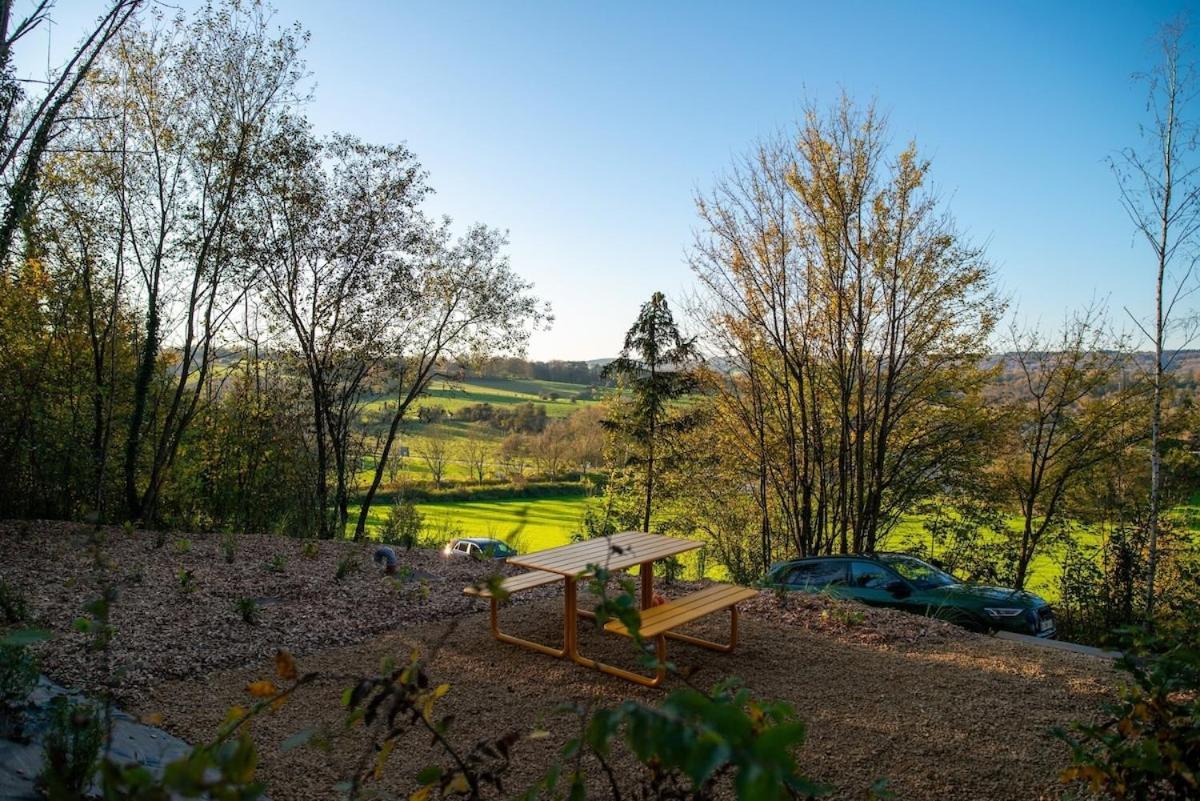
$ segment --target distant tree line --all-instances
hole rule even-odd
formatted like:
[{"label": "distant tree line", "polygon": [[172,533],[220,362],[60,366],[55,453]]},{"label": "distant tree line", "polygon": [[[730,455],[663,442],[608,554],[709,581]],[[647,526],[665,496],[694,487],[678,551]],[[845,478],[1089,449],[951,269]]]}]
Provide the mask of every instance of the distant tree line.
[{"label": "distant tree line", "polygon": [[474,404],[460,408],[452,415],[456,419],[471,422],[484,422],[498,430],[523,433],[539,433],[545,429],[548,419],[544,405],[528,402],[506,407],[493,406],[489,403]]},{"label": "distant tree line", "polygon": [[546,361],[529,361],[516,357],[499,357],[486,360],[480,365],[467,368],[464,372],[466,378],[472,377],[502,379],[528,379],[564,383],[602,386],[610,383],[603,374],[603,367],[606,360],[598,360],[593,362],[556,360]]}]

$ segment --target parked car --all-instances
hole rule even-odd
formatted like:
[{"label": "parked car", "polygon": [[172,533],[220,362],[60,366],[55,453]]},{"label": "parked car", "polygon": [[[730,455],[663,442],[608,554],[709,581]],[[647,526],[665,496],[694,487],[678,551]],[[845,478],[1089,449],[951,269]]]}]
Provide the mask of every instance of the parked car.
[{"label": "parked car", "polygon": [[490,559],[505,560],[510,557],[517,555],[517,551],[506,543],[500,540],[492,538],[457,538],[450,541],[443,550],[445,556],[467,556],[478,559]]},{"label": "parked car", "polygon": [[875,606],[887,607],[946,620],[975,631],[1000,630],[1052,639],[1056,634],[1055,616],[1049,604],[1038,596],[1028,592],[964,582],[915,556],[899,553],[872,554],[802,558],[772,565],[765,583],[777,589],[827,593],[834,597],[852,599]]}]

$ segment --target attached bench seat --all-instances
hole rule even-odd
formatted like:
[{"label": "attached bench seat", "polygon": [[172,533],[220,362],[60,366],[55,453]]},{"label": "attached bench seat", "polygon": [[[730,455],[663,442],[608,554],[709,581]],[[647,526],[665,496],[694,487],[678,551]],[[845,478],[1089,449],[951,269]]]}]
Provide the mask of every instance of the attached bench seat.
[{"label": "attached bench seat", "polygon": [[[555,648],[513,636],[500,631],[498,624],[498,600],[487,586],[470,586],[463,589],[465,595],[488,599],[490,603],[490,628],[495,639],[512,644],[521,645],[530,649],[557,657],[566,655],[566,647]],[[499,586],[505,593],[510,594],[565,580],[562,575],[546,571],[534,570],[505,578]]]},{"label": "attached bench seat", "polygon": [[[503,591],[510,594],[564,580],[562,575],[545,571],[534,570],[505,578],[500,585]],[[464,594],[483,598],[492,598],[492,591],[486,586],[481,587],[471,586],[464,589]]]},{"label": "attached bench seat", "polygon": [[[655,643],[658,666],[654,677],[650,678],[607,666],[600,669],[647,686],[658,686],[665,677],[666,648],[665,641],[668,637],[720,652],[729,653],[736,647],[738,630],[737,603],[755,597],[758,591],[749,588],[727,584],[715,584],[688,595],[642,611],[639,632],[640,636]],[[730,638],[728,643],[722,644],[674,631],[675,629],[713,613],[730,610]],[[617,619],[605,623],[605,630],[625,636],[632,636],[627,627]]]},{"label": "attached bench seat", "polygon": [[[736,613],[736,603],[757,596],[757,591],[741,586],[725,584],[715,584],[685,596],[651,608],[641,612],[640,635],[645,638],[656,636],[715,612],[730,608]],[[625,625],[616,619],[605,624],[605,630],[627,636],[631,636]]]}]

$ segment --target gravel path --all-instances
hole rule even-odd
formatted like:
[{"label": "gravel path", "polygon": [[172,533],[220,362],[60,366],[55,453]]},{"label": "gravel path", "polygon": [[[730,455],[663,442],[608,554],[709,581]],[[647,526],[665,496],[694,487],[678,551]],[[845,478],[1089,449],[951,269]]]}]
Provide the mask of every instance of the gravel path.
[{"label": "gravel path", "polygon": [[[544,727],[552,736],[518,743],[509,789],[522,789],[573,731],[555,709],[564,702],[614,705],[630,697],[652,702],[663,694],[494,641],[488,634],[485,603],[461,596],[462,587],[486,576],[495,567],[418,551],[402,555],[410,580],[395,582],[370,565],[371,546],[322,542],[315,557],[306,558],[302,541],[243,535],[233,564],[224,562],[218,535],[170,535],[107,529],[101,568],[89,546],[95,530],[66,523],[0,523],[1,578],[25,594],[34,617],[59,635],[39,648],[46,672],[66,686],[93,691],[115,677],[117,697],[136,715],[162,714],[164,729],[192,743],[208,739],[230,706],[247,704],[246,683],[272,675],[272,655],[281,647],[296,655],[302,670],[347,675],[372,673],[385,655],[404,660],[415,646],[425,651],[444,639],[429,672],[453,687],[440,704],[454,716],[461,741]],[[1108,661],[972,635],[941,622],[814,597],[762,595],[746,604],[739,651],[725,656],[672,642],[670,659],[702,687],[736,674],[761,698],[789,700],[810,725],[810,738],[800,756],[805,771],[840,788],[833,798],[858,799],[881,776],[902,799],[1035,799],[1060,797],[1055,777],[1067,759],[1066,748],[1046,735],[1047,728],[1090,715],[1116,682]],[[261,772],[275,801],[328,798],[360,753],[361,733],[342,731],[340,697],[345,680],[318,681],[274,714],[252,724],[262,752]],[[69,623],[97,593],[101,573],[118,583],[112,658],[119,672],[106,671]],[[505,613],[508,628],[553,643],[560,636],[561,594],[555,586],[521,594]],[[396,749],[381,787],[407,795],[413,774],[432,759],[424,738]],[[629,641],[582,628],[583,652],[633,667]],[[276,744],[315,722],[337,733],[326,753],[304,748],[283,753]],[[255,626],[242,622],[233,605],[243,597],[260,598],[262,615]],[[361,566],[340,582],[333,576],[344,557]],[[717,639],[723,636],[724,617],[699,626]],[[184,592],[177,577],[180,569],[192,571],[194,589]],[[619,776],[636,769],[627,756],[616,756]],[[268,567],[277,554],[284,558],[282,573]]]}]

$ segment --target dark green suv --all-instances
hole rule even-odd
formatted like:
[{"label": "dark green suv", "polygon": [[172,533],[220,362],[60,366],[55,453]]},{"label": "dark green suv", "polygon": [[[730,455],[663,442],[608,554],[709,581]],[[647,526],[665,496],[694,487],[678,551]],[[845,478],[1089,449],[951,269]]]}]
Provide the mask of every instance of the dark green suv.
[{"label": "dark green suv", "polygon": [[1052,639],[1056,633],[1055,617],[1050,606],[1039,596],[1026,592],[962,582],[945,572],[911,555],[895,553],[877,553],[848,556],[809,557],[775,564],[767,574],[766,584],[779,589],[827,593],[835,597],[857,600],[875,606],[887,607],[946,620],[976,631],[1000,630]]}]

